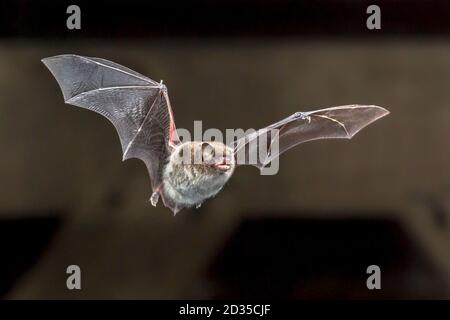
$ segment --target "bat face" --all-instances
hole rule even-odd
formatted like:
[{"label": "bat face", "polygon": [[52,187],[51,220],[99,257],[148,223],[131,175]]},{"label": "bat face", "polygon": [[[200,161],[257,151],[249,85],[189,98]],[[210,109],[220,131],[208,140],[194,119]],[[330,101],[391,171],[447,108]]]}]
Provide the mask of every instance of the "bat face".
[{"label": "bat face", "polygon": [[220,142],[199,142],[186,142],[176,147],[169,159],[164,171],[163,187],[163,191],[166,197],[171,199],[175,203],[177,207],[184,207],[199,206],[203,201],[216,195],[232,175],[234,171],[235,165],[233,154],[233,149]]},{"label": "bat face", "polygon": [[187,142],[178,146],[172,155],[170,160],[177,162],[181,162],[186,168],[207,174],[223,174],[231,171],[232,172],[234,168],[234,164],[233,149],[220,142],[213,141],[203,142],[193,141],[195,142]]}]

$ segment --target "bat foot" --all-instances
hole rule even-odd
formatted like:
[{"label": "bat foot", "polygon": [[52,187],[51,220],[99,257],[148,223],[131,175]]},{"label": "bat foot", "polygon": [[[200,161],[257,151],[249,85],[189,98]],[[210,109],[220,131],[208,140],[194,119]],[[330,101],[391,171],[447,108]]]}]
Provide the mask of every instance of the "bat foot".
[{"label": "bat foot", "polygon": [[156,191],[151,195],[150,200],[151,204],[156,207],[159,200],[159,193],[160,192]]},{"label": "bat foot", "polygon": [[198,209],[201,207],[202,203],[200,203],[196,205],[195,208]]}]

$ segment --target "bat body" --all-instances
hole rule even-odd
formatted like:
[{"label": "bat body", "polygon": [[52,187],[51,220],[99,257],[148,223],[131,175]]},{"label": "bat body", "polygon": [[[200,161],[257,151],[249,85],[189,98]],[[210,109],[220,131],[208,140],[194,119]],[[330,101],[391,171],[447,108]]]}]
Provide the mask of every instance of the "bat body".
[{"label": "bat body", "polygon": [[[340,138],[351,138],[364,127],[389,113],[386,109],[376,106],[354,105],[335,107],[308,112],[297,112],[282,120],[239,139],[230,147],[218,141],[195,141],[181,142],[178,137],[166,86],[118,64],[104,59],[86,57],[75,55],[61,55],[42,59],[43,63],[47,66],[59,83],[66,103],[91,110],[101,114],[109,120],[117,130],[123,150],[123,159],[138,158],[144,162],[150,175],[153,193],[150,199],[151,203],[156,206],[160,196],[165,206],[175,213],[186,207],[200,206],[205,200],[214,196],[219,192],[232,175],[237,165],[250,164],[263,168],[285,151],[300,143],[317,139]],[[263,136],[268,138],[268,143],[262,146],[251,142],[260,140]],[[248,161],[255,152],[259,155],[256,162]],[[243,161],[236,155],[245,154]]]},{"label": "bat body", "polygon": [[[187,142],[178,146],[171,155],[163,173],[163,182],[162,192],[166,202],[171,200],[171,206],[176,207],[175,212],[180,208],[185,207],[200,206],[203,201],[216,195],[222,188],[234,172],[235,165],[233,156],[234,150],[220,142]],[[197,164],[192,161],[183,161],[183,153],[189,152],[192,156],[192,160],[196,150],[201,154],[202,162]],[[224,154],[225,158],[219,158],[215,159],[211,152],[220,155]],[[158,193],[154,193],[155,198]]]}]

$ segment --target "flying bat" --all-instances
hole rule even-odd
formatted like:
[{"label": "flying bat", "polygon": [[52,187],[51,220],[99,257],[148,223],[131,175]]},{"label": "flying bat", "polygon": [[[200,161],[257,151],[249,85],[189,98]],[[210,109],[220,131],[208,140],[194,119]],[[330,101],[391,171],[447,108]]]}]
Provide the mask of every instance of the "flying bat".
[{"label": "flying bat", "polygon": [[[298,112],[280,121],[238,139],[231,146],[218,141],[181,141],[178,136],[166,86],[130,69],[105,59],[75,55],[60,55],[46,58],[42,60],[56,79],[62,91],[65,103],[95,111],[105,117],[113,124],[119,135],[123,153],[123,159],[138,158],[144,162],[149,172],[153,192],[150,198],[152,205],[156,206],[159,199],[175,214],[185,207],[198,207],[206,200],[216,195],[232,175],[236,166],[243,164],[255,165],[261,169],[266,166],[283,152],[303,142],[320,139],[341,138],[350,139],[363,128],[389,113],[385,108],[372,105],[347,105],[306,112]],[[268,137],[268,143],[262,147],[258,144],[251,144],[263,136]],[[259,152],[257,161],[249,161],[249,155]],[[186,155],[191,159],[200,155],[201,161],[186,161]],[[237,161],[239,154],[244,154],[243,161]]]}]

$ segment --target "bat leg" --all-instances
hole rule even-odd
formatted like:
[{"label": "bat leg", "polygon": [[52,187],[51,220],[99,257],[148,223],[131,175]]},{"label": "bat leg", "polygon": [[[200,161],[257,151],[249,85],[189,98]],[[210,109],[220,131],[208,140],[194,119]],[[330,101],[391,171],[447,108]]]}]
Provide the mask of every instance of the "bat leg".
[{"label": "bat leg", "polygon": [[151,204],[156,207],[159,200],[159,195],[160,197],[159,191],[154,191],[150,198],[150,200]]}]

